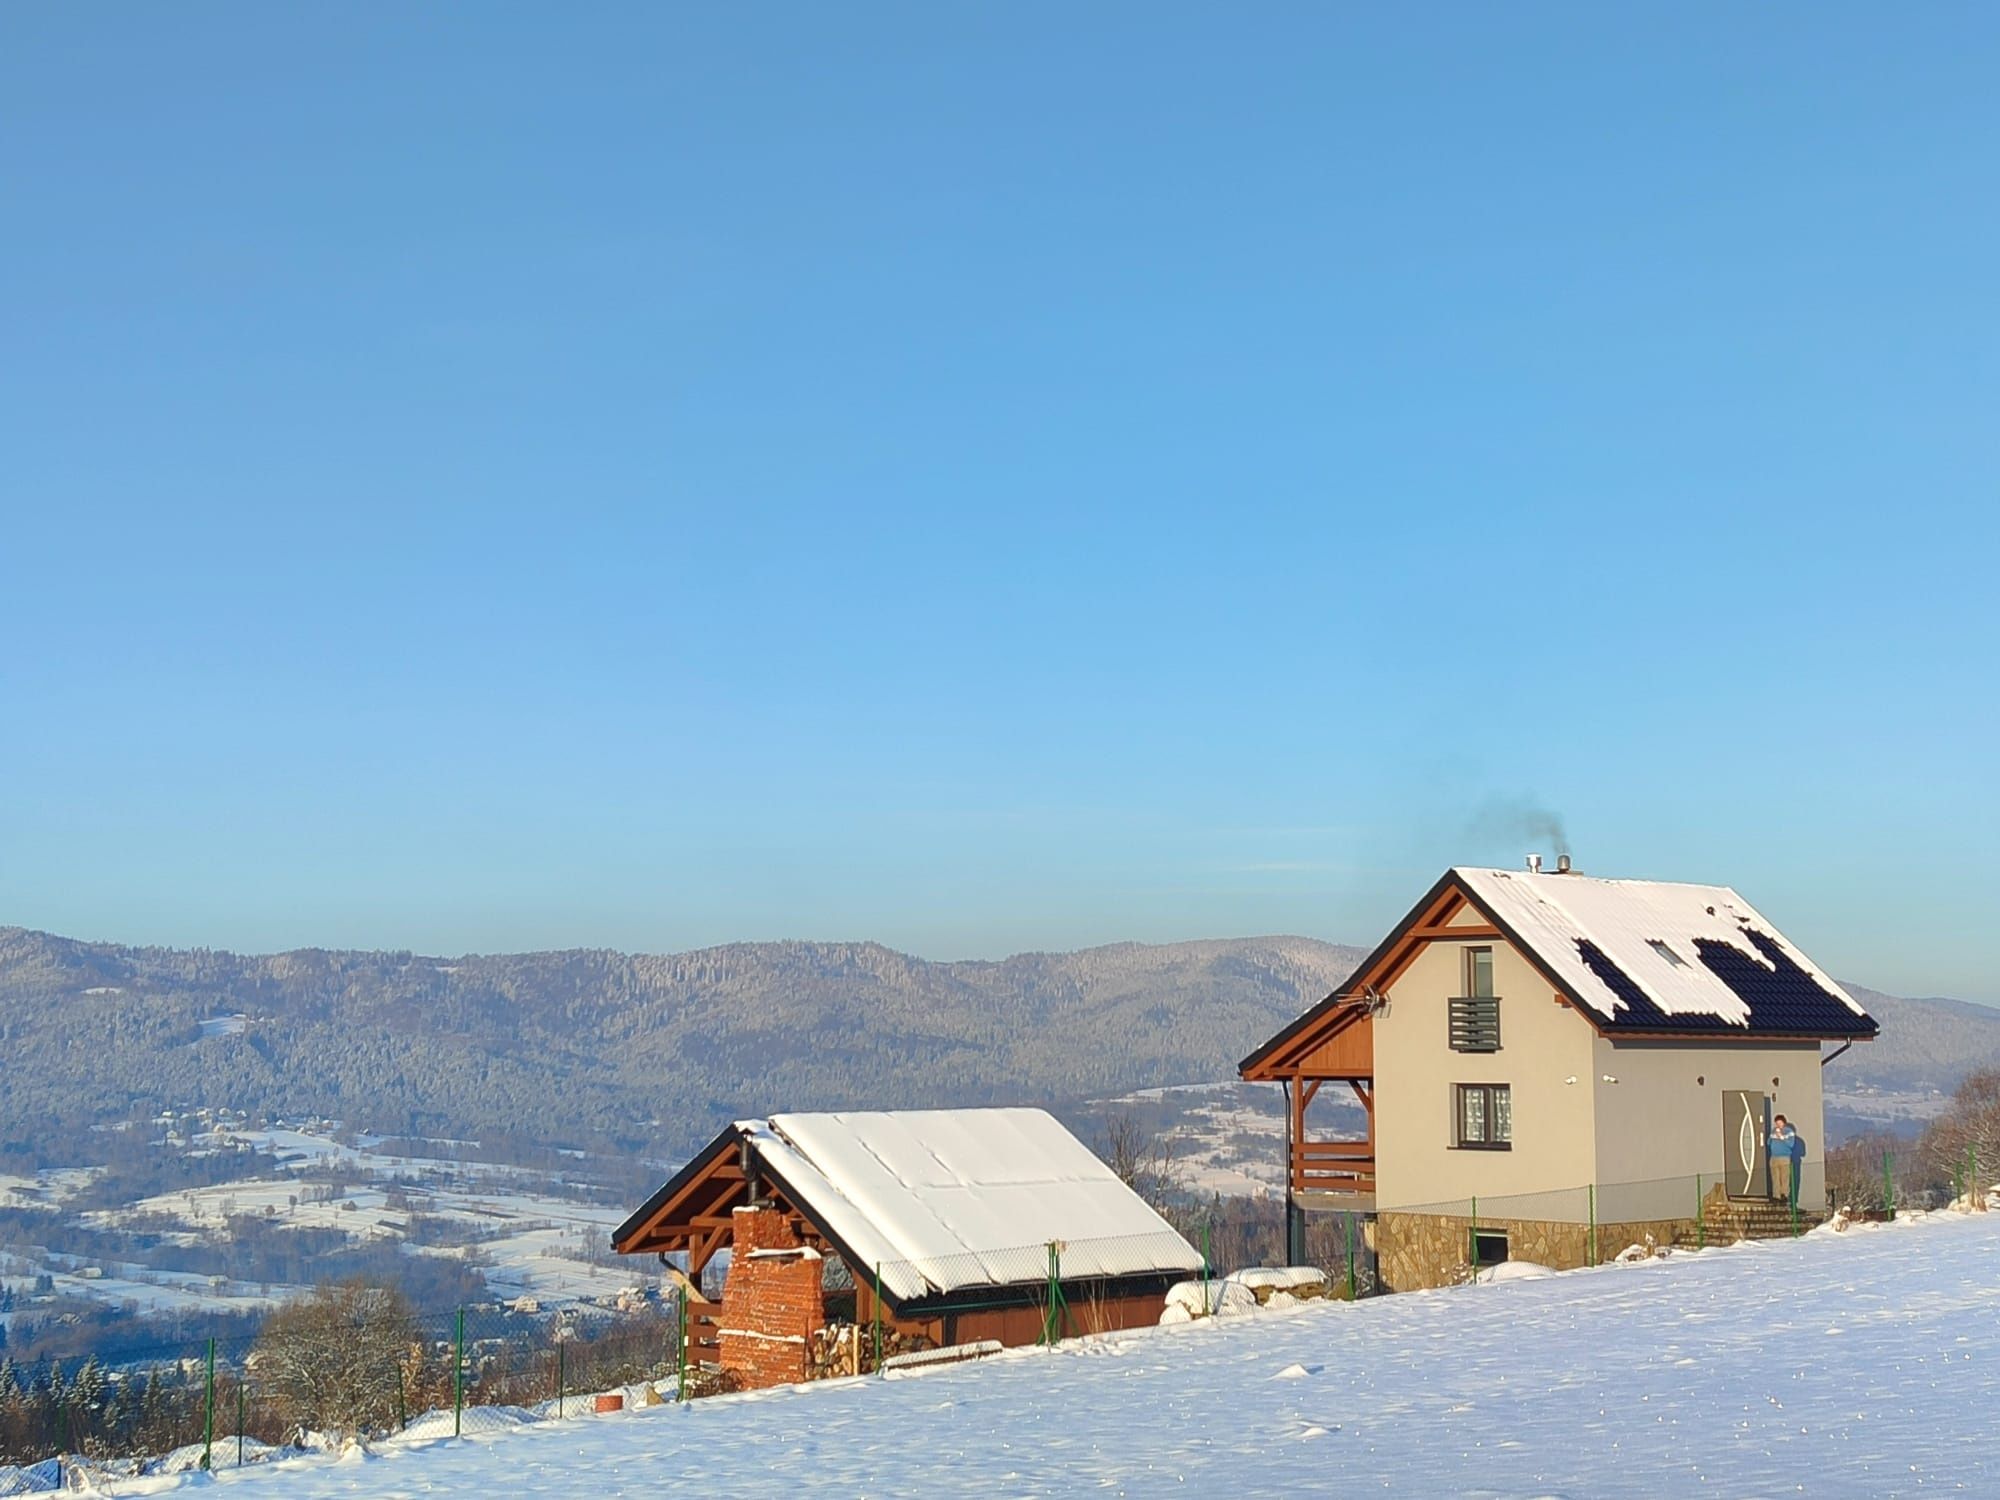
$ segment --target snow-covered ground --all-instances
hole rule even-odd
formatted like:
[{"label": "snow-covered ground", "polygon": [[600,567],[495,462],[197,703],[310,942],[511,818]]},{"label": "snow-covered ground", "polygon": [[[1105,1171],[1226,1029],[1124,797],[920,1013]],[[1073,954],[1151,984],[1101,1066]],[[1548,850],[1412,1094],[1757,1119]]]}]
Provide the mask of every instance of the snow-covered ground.
[{"label": "snow-covered ground", "polygon": [[804,1489],[861,1495],[1253,1495],[1351,1493],[1508,1496],[1887,1496],[1918,1493],[2000,1494],[2000,1356],[2000,1214],[1949,1214],[1584,1271],[1342,1305],[1322,1303],[1024,1351],[913,1377],[846,1381],[518,1428],[483,1439],[385,1445],[374,1453],[290,1460],[201,1479],[135,1481],[118,1493],[152,1493],[200,1482],[291,1500],[382,1500],[420,1494],[623,1497],[680,1493],[762,1496]]},{"label": "snow-covered ground", "polygon": [[[189,1156],[234,1149],[239,1142],[275,1156],[280,1173],[171,1192],[79,1215],[83,1225],[104,1230],[177,1223],[167,1234],[182,1246],[222,1239],[236,1215],[256,1216],[282,1228],[337,1229],[353,1241],[404,1239],[413,1213],[458,1224],[479,1237],[472,1246],[407,1246],[409,1253],[453,1257],[476,1255],[485,1281],[497,1296],[610,1299],[647,1280],[647,1267],[631,1262],[607,1263],[608,1234],[626,1217],[627,1208],[584,1203],[564,1194],[546,1171],[474,1161],[385,1154],[366,1138],[358,1148],[312,1131],[280,1127],[213,1131],[194,1135],[183,1148]],[[54,1293],[152,1312],[227,1312],[266,1307],[304,1289],[159,1270],[82,1254],[57,1254],[33,1243],[0,1247],[0,1274],[24,1280],[47,1272]],[[44,1170],[33,1178],[0,1174],[0,1207],[62,1208],[101,1174],[98,1168]],[[335,1171],[345,1175],[337,1189],[318,1181]]]}]

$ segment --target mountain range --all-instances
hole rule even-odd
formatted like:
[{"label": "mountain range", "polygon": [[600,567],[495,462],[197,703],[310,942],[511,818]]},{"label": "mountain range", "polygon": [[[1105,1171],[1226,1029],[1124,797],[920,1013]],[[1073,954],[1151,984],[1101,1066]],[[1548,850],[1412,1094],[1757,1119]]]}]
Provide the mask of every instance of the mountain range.
[{"label": "mountain range", "polygon": [[[39,1158],[93,1126],[165,1109],[230,1108],[272,1118],[318,1115],[381,1134],[463,1137],[510,1133],[559,1144],[673,1158],[732,1117],[788,1109],[1078,1101],[1161,1085],[1228,1078],[1250,1047],[1340,983],[1364,954],[1360,948],[1283,936],[1023,954],[997,961],[931,962],[872,943],[769,942],[652,956],[597,950],[436,958],[401,952],[304,950],[259,956],[78,941],[22,928],[0,928],[0,1149]],[[1857,991],[1883,1025],[1883,1037],[1842,1060],[1844,1089],[1947,1090],[1972,1066],[2000,1064],[2000,1009]]]}]

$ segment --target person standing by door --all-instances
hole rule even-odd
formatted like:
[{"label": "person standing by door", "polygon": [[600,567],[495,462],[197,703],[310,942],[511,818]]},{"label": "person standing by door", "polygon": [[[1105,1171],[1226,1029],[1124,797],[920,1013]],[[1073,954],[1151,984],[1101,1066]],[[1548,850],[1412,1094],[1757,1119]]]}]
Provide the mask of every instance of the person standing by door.
[{"label": "person standing by door", "polygon": [[1804,1145],[1783,1114],[1775,1115],[1768,1140],[1772,1196],[1795,1207],[1798,1187],[1798,1168]]}]

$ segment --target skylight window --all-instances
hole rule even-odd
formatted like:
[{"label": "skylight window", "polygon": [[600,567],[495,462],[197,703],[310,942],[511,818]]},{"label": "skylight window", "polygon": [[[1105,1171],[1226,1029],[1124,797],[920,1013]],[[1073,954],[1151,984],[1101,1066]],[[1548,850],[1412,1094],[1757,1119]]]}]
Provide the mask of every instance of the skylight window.
[{"label": "skylight window", "polygon": [[1687,967],[1686,963],[1664,940],[1648,939],[1648,945],[1674,967]]}]

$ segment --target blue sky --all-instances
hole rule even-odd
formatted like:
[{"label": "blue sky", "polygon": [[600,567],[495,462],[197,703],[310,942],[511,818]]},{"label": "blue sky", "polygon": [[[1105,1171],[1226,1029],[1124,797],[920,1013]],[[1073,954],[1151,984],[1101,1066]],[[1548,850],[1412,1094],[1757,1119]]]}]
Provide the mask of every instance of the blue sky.
[{"label": "blue sky", "polygon": [[0,633],[0,919],[94,938],[233,946],[674,947],[782,936],[872,937],[936,957],[1284,930],[1368,942],[1449,862],[1517,862],[1536,808],[1559,813],[1587,870],[1734,883],[1835,972],[1878,987],[1997,1000],[1987,883],[2000,826],[1995,707],[2000,15],[1988,7],[1197,7],[1193,6],[12,7],[0,22]]}]

